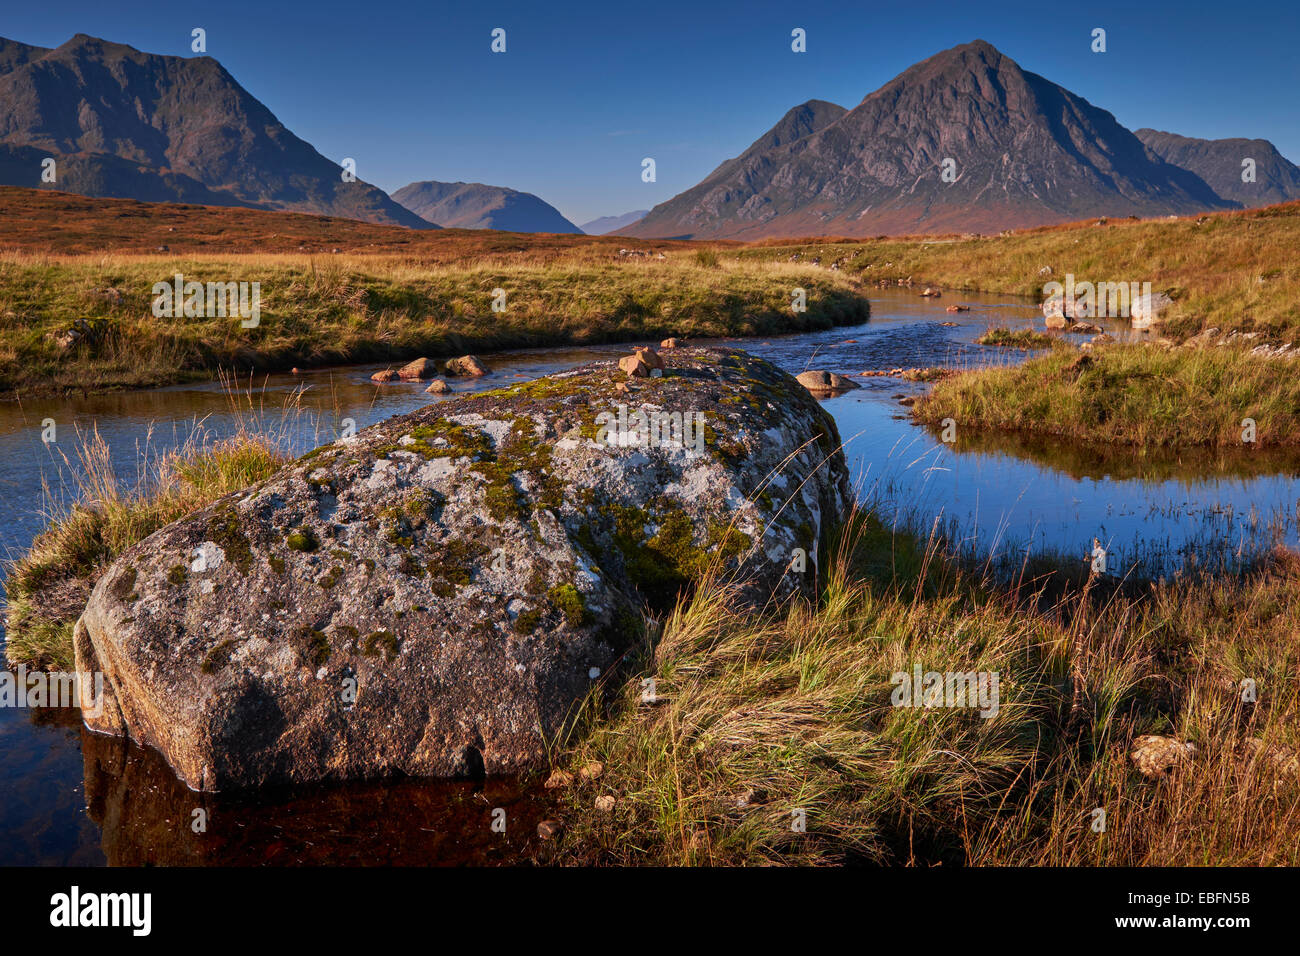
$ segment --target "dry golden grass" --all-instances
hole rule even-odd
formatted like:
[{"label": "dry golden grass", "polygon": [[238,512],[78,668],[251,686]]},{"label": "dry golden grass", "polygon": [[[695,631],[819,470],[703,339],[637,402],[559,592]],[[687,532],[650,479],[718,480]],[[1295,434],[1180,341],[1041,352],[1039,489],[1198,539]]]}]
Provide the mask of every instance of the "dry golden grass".
[{"label": "dry golden grass", "polygon": [[[1300,628],[1300,566],[1289,554],[1241,580],[1173,582],[1141,591],[1085,582],[1048,601],[1046,580],[1011,589],[968,577],[931,547],[863,518],[825,582],[819,603],[764,615],[735,607],[726,586],[708,580],[664,623],[662,637],[646,649],[642,668],[616,696],[611,717],[588,716],[584,738],[557,758],[578,780],[567,792],[561,861],[603,864],[831,864],[856,862],[919,865],[1247,865],[1300,863],[1300,711],[1293,679]],[[927,670],[998,672],[1001,700],[996,716],[986,720],[970,709],[891,707],[891,674],[919,663]],[[1164,779],[1146,779],[1128,757],[1134,738],[1151,732],[1195,743],[1198,755]],[[1257,681],[1258,703],[1241,702],[1244,678]],[[604,766],[599,778],[582,781],[579,771],[595,761]],[[597,796],[615,797],[613,811],[592,810]],[[1106,810],[1106,831],[1093,831],[1096,808]],[[791,826],[799,810],[807,816],[805,832]],[[654,704],[645,701],[646,678],[653,678]]]}]

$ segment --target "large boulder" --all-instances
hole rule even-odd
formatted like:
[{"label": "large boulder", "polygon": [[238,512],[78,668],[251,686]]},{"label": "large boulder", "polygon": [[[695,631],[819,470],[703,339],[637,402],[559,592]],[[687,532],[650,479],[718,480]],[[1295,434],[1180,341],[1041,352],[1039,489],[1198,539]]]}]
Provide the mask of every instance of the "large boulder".
[{"label": "large boulder", "polygon": [[75,629],[76,663],[86,689],[94,672],[104,674],[104,700],[84,710],[90,729],[129,736],[158,750],[185,783],[196,789],[224,789],[287,782],[513,772],[534,766],[597,681],[642,635],[642,609],[661,612],[712,563],[735,581],[741,598],[758,604],[811,592],[825,535],[852,503],[848,475],[834,422],[793,378],[763,360],[728,350],[675,349],[661,378],[637,379],[630,392],[612,361],[487,393],[451,399],[384,422],[313,451],[266,480],[162,529],[122,554],[99,580]]}]

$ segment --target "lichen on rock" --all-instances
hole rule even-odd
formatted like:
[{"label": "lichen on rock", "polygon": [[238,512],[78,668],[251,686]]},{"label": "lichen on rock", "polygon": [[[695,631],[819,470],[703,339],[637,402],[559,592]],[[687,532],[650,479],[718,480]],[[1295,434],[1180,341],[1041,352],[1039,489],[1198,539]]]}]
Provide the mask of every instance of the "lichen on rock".
[{"label": "lichen on rock", "polygon": [[[833,420],[790,375],[741,351],[677,348],[664,356],[664,375],[628,384],[614,362],[600,362],[513,387],[451,399],[393,418],[309,453],[268,479],[160,530],[124,553],[108,573],[94,590],[74,634],[79,672],[104,671],[105,707],[88,724],[156,747],[187,785],[217,790],[289,782],[512,772],[535,766],[593,684],[639,637],[643,612],[660,613],[710,569],[733,580],[742,598],[760,604],[811,591],[825,536],[851,504],[848,477]],[[803,549],[805,572],[791,569],[795,549]]]}]

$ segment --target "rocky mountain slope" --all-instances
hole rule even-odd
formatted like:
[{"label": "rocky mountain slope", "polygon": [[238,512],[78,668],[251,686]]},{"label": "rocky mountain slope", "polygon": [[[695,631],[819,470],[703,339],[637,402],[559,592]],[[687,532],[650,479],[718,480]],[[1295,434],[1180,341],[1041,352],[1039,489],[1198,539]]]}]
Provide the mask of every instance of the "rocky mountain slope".
[{"label": "rocky mountain slope", "polygon": [[409,184],[393,193],[392,199],[420,217],[449,228],[490,229],[519,232],[582,233],[579,228],[560,214],[558,210],[534,195],[508,188],[477,183],[424,181]]},{"label": "rocky mountain slope", "polygon": [[756,238],[770,236],[1003,230],[1095,216],[1158,215],[1233,207],[1195,174],[1166,163],[1104,110],[1020,66],[983,40],[946,50],[908,69],[847,112],[817,100],[797,108],[738,157],[723,164],[700,184],[655,208],[627,233],[641,237]]},{"label": "rocky mountain slope", "polygon": [[[1147,128],[1136,130],[1135,135],[1154,152],[1167,162],[1193,172],[1205,181],[1219,196],[1239,203],[1248,208],[1300,199],[1300,168],[1283,157],[1270,141],[1259,139],[1233,138],[1213,140],[1199,139]],[[1242,182],[1243,159],[1254,159],[1255,182]]]},{"label": "rocky mountain slope", "polygon": [[383,191],[362,181],[344,182],[341,168],[291,132],[214,59],[154,55],[79,33],[54,51],[0,39],[0,147],[0,185],[42,186],[39,158],[55,157],[59,178],[45,187],[98,196],[179,201],[313,213],[427,229],[432,225],[391,200]]}]

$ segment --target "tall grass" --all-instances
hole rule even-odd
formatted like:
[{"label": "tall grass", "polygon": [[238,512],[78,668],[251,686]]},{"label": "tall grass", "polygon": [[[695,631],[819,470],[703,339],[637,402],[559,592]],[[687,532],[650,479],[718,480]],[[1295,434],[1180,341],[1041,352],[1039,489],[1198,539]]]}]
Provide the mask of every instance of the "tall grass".
[{"label": "tall grass", "polygon": [[6,586],[6,657],[11,664],[54,670],[72,669],[72,629],[96,580],[118,555],[156,530],[224,496],[267,478],[289,459],[290,423],[301,411],[294,397],[285,404],[278,424],[255,412],[250,395],[242,399],[233,388],[228,388],[237,428],[229,437],[216,438],[199,421],[181,446],[155,451],[147,437],[134,482],[121,478],[110,447],[95,428],[79,441],[71,459],[63,455],[63,470],[74,477],[71,499],[44,486],[46,529],[34,539],[30,549],[8,567]]},{"label": "tall grass", "polygon": [[[1009,590],[963,572],[932,543],[889,533],[870,517],[858,516],[816,603],[762,616],[736,607],[726,586],[707,581],[666,620],[661,638],[614,702],[613,711],[562,757],[573,770],[599,761],[605,772],[569,790],[560,860],[612,864],[842,863],[983,865],[1294,864],[1300,860],[1300,778],[1287,761],[1297,750],[1297,693],[1288,676],[1298,656],[1287,637],[1300,622],[1300,568],[1288,555],[1242,579],[1158,584],[1136,595],[1092,581],[1049,602],[1041,578]],[[993,719],[965,709],[892,707],[890,675],[918,664],[935,671],[992,671],[1000,674],[1001,704]],[[1149,732],[1195,741],[1199,756],[1165,780],[1147,780],[1134,770],[1127,755],[1135,737]],[[1259,682],[1259,703],[1242,704],[1238,686],[1247,675]],[[599,794],[617,798],[611,813],[591,809]],[[1098,806],[1108,812],[1104,834],[1091,828]],[[801,810],[807,825],[802,832],[793,825]]]}]

